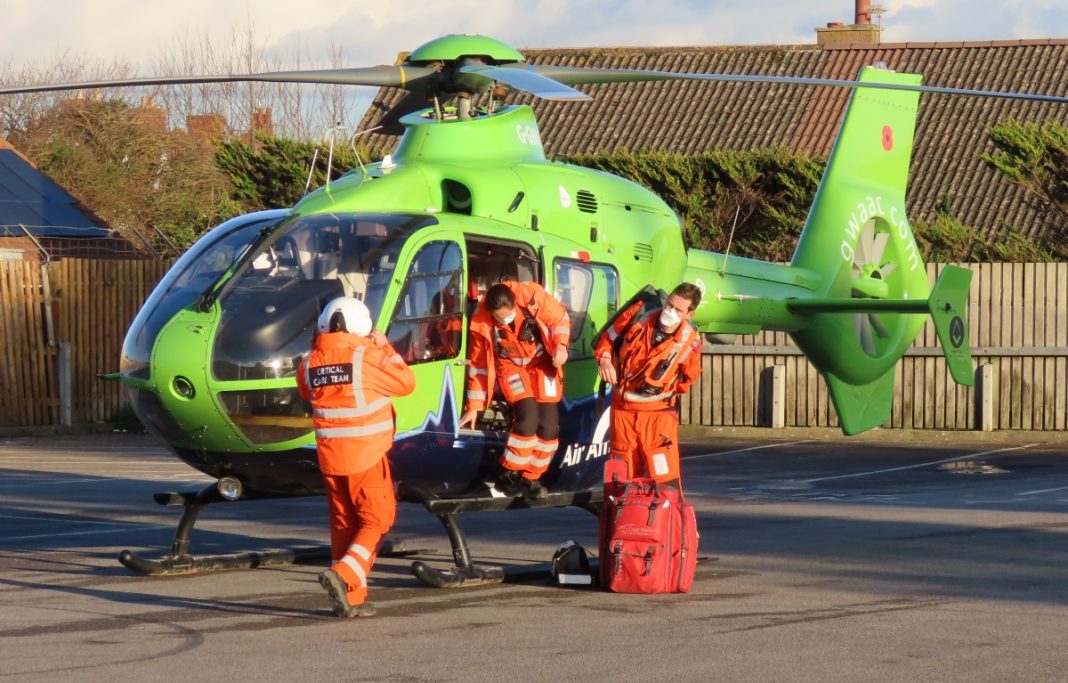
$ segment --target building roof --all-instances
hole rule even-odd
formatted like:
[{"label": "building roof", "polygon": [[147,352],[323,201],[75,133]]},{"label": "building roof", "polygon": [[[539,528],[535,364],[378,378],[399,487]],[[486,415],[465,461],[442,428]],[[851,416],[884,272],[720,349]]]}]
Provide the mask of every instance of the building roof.
[{"label": "building roof", "polygon": [[0,236],[14,236],[9,232],[16,229],[19,236],[25,234],[19,226],[24,226],[35,236],[76,236],[80,234],[97,237],[106,236],[108,231],[97,226],[91,218],[77,208],[77,200],[32,165],[12,148],[0,146]]},{"label": "building roof", "polygon": [[[590,103],[551,102],[518,95],[512,99],[533,105],[547,154],[554,155],[620,150],[689,153],[718,149],[745,149],[781,146],[826,156],[830,150],[850,92],[843,88],[805,86],[668,81],[636,84],[603,84],[578,87],[595,98]],[[864,66],[883,62],[893,70],[923,73],[925,84],[975,89],[1028,92],[1068,96],[1068,39],[908,43],[832,47],[804,46],[718,46],[537,49],[523,51],[529,62],[539,64],[850,79]],[[1043,214],[1024,193],[985,165],[977,155],[994,150],[985,133],[989,127],[1008,117],[1031,122],[1068,118],[1064,105],[987,98],[924,94],[921,100],[908,197],[910,216],[930,218],[945,199],[962,222],[990,235],[1006,224],[1031,235],[1045,234],[1055,217]],[[397,103],[402,92],[383,88],[359,128],[371,127],[381,108]],[[397,138],[371,134],[366,143],[375,151],[392,148]]]},{"label": "building roof", "polygon": [[143,252],[125,238],[116,234],[100,218],[42,172],[5,140],[0,137],[0,245],[6,249],[31,253],[44,250],[49,258],[68,256],[132,255],[143,256]]}]

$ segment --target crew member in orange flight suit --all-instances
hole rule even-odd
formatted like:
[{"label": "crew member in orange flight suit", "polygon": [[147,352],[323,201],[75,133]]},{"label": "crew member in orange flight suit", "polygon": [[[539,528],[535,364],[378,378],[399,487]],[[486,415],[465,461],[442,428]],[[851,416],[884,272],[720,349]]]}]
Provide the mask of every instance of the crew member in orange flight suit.
[{"label": "crew member in orange flight suit", "polygon": [[318,577],[338,617],[373,616],[374,604],[367,602],[367,577],[373,565],[380,540],[395,522],[396,500],[387,455],[395,434],[395,415],[390,397],[407,395],[415,389],[415,376],[379,330],[373,330],[369,311],[361,301],[346,296],[330,301],[319,318],[311,354],[299,363],[297,378],[301,396],[312,403],[319,462],[327,494],[333,564]]},{"label": "crew member in orange flight suit", "polygon": [[595,348],[601,378],[613,387],[611,409],[610,453],[627,461],[631,476],[650,476],[659,482],[680,485],[677,398],[688,391],[701,372],[701,337],[690,321],[701,298],[701,291],[694,284],[682,283],[675,288],[662,308],[653,310],[639,317],[643,302],[637,301],[617,317],[613,324],[598,337]]},{"label": "crew member in orange flight suit", "polygon": [[537,282],[503,282],[490,287],[471,321],[466,411],[458,426],[474,425],[478,414],[489,402],[496,386],[512,407],[513,416],[509,437],[499,463],[502,469],[495,487],[506,494],[540,498],[548,495],[539,480],[550,464],[558,446],[559,422],[558,405],[563,393],[563,366],[567,359],[570,340],[570,319],[565,308]]}]

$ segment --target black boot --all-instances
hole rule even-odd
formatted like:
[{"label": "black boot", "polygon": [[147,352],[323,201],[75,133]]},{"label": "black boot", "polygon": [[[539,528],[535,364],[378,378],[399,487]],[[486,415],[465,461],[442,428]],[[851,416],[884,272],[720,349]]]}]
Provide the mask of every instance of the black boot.
[{"label": "black boot", "polygon": [[503,469],[495,481],[494,487],[506,496],[511,497],[515,497],[525,494],[525,489],[522,484],[522,477],[520,472],[511,470]]},{"label": "black boot", "polygon": [[375,615],[375,606],[367,601],[359,605],[352,605],[347,602],[347,586],[341,576],[335,570],[328,569],[319,574],[319,582],[328,594],[332,608],[336,616],[345,618],[366,617]]},{"label": "black boot", "polygon": [[548,492],[538,479],[529,479],[524,477],[520,477],[519,484],[522,490],[524,497],[534,499],[542,499],[548,496]]}]

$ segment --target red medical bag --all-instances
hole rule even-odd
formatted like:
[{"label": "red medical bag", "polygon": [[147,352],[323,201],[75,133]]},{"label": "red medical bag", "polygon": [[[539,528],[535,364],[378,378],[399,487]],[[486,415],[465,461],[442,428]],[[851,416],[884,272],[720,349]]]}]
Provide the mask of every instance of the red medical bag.
[{"label": "red medical bag", "polygon": [[699,536],[693,507],[685,502],[681,492],[673,487],[659,484],[651,478],[626,479],[626,463],[615,457],[605,464],[605,500],[601,518],[599,555],[601,585],[604,589],[622,593],[661,593],[688,592],[692,584],[696,565]]}]

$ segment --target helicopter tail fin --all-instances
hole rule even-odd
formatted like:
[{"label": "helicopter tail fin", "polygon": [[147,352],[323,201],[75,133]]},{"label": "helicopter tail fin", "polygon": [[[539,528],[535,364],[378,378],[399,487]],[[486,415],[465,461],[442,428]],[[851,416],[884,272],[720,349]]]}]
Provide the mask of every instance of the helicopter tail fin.
[{"label": "helicopter tail fin", "polygon": [[[926,271],[906,216],[905,197],[919,97],[916,91],[857,88],[853,93],[791,264],[821,275],[812,300],[789,307],[806,318],[806,327],[792,333],[794,340],[824,376],[843,431],[851,435],[883,424],[890,419],[896,364],[925,324],[929,286]],[[915,86],[921,81],[921,76],[866,66],[857,80]]]}]

